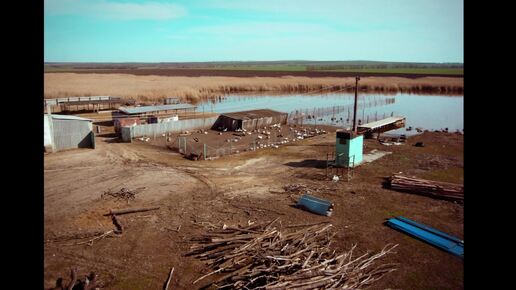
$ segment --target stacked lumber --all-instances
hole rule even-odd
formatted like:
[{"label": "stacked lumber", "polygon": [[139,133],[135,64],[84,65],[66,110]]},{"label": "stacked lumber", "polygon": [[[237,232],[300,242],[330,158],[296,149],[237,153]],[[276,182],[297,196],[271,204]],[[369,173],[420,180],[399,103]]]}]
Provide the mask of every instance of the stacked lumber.
[{"label": "stacked lumber", "polygon": [[397,190],[418,194],[456,201],[462,203],[464,200],[464,194],[463,185],[451,183],[443,182],[432,181],[418,178],[414,177],[410,177],[401,175],[394,175],[389,178],[390,184],[390,188]]},{"label": "stacked lumber", "polygon": [[266,289],[285,289],[289,288],[304,289],[326,289],[333,288],[356,289],[370,285],[388,273],[394,271],[394,264],[377,264],[377,260],[392,252],[397,245],[388,245],[378,253],[374,254],[366,253],[357,257],[353,256],[356,245],[348,251],[339,253],[329,247],[334,235],[331,224],[321,224],[306,226],[295,231],[282,231],[275,226],[277,219],[270,223],[255,224],[247,227],[231,227],[225,226],[220,230],[213,230],[191,240],[195,242],[187,256],[194,256],[199,259],[206,261],[209,273],[197,279],[193,284],[211,276],[211,280],[200,288],[212,286],[220,288],[249,289],[261,288]]}]

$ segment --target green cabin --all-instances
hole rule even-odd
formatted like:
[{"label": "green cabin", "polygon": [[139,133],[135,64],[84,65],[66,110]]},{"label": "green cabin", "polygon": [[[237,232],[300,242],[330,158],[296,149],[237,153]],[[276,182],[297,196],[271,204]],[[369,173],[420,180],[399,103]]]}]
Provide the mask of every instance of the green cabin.
[{"label": "green cabin", "polygon": [[338,167],[353,167],[358,166],[362,162],[363,158],[363,135],[359,135],[352,131],[342,130],[337,130],[336,135],[336,152],[335,165]]}]

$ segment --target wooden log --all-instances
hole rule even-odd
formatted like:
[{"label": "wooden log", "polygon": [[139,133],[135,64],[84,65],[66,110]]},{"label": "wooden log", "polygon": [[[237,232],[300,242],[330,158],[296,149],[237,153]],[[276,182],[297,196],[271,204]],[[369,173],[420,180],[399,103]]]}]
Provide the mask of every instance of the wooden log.
[{"label": "wooden log", "polygon": [[77,281],[77,269],[76,267],[72,267],[70,275],[71,280],[68,285],[67,284],[66,290],[72,290],[75,285]]},{"label": "wooden log", "polygon": [[117,218],[115,214],[113,214],[112,217],[113,224],[115,225],[116,229],[115,233],[120,234],[123,232],[123,227],[120,222]]},{"label": "wooden log", "polygon": [[109,213],[105,214],[104,215],[104,216],[115,215],[119,215],[132,213],[149,211],[156,210],[160,208],[161,207],[145,207],[141,208],[131,208],[125,209],[113,210],[111,209]]},{"label": "wooden log", "polygon": [[168,290],[171,279],[174,271],[174,267],[173,266],[171,270],[170,270],[168,278],[165,285],[164,290]]},{"label": "wooden log", "polygon": [[259,236],[255,234],[250,234],[248,235],[238,235],[233,237],[227,238],[212,238],[211,241],[214,242],[225,242],[237,240],[250,240]]},{"label": "wooden log", "polygon": [[80,232],[72,234],[59,236],[47,239],[45,242],[52,242],[70,240],[87,238],[97,236],[102,234],[106,232],[104,231],[86,231],[84,232]]},{"label": "wooden log", "polygon": [[459,184],[455,184],[451,183],[434,181],[400,175],[394,175],[390,177],[390,186],[392,189],[418,194],[427,195],[435,197],[454,200],[459,201],[463,201],[464,197],[463,186]]}]

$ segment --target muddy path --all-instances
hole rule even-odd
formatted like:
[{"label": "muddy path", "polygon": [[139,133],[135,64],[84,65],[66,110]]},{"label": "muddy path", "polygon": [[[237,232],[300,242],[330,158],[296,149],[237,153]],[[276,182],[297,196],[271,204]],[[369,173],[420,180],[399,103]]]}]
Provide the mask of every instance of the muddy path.
[{"label": "muddy path", "polygon": [[[335,183],[325,179],[324,170],[320,165],[335,139],[334,133],[319,136],[276,149],[266,149],[232,155],[209,161],[190,161],[164,147],[142,143],[113,143],[98,137],[96,150],[74,150],[45,155],[45,239],[85,231],[108,231],[114,227],[110,218],[102,216],[112,208],[147,206],[159,206],[160,210],[124,215],[119,218],[124,227],[123,235],[94,241],[93,245],[75,245],[79,240],[45,242],[45,287],[53,286],[58,277],[67,278],[69,268],[74,265],[80,266],[79,275],[95,270],[108,285],[104,289],[161,289],[171,267],[175,267],[175,274],[171,284],[176,289],[192,289],[192,282],[207,271],[202,262],[182,255],[190,249],[189,238],[206,230],[202,225],[245,224],[249,221],[267,221],[280,217],[282,224],[294,224],[330,221],[337,231],[335,248],[346,249],[356,242],[360,253],[379,250],[388,243],[400,243],[398,252],[390,261],[400,264],[398,271],[378,282],[370,289],[427,289],[431,287],[456,289],[462,287],[463,264],[457,258],[399,233],[383,225],[384,219],[397,215],[406,216],[463,238],[463,207],[453,203],[382,189],[383,177],[398,171],[460,183],[462,176],[462,136],[433,133],[412,137],[409,142],[423,141],[426,145],[423,149],[408,145],[387,147],[370,140],[365,143],[365,153],[375,149],[393,152],[375,161],[357,168],[353,181]],[[311,189],[313,194],[334,201],[336,209],[331,217],[318,216],[292,207],[298,195],[283,192],[283,185],[302,184]],[[133,188],[146,187],[130,203],[100,198],[103,191],[120,187]]]}]

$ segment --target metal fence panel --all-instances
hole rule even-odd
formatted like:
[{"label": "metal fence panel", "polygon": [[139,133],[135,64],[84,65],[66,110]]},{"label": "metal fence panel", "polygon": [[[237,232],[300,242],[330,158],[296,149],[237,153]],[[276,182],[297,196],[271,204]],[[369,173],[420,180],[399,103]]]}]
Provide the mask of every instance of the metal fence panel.
[{"label": "metal fence panel", "polygon": [[167,133],[179,133],[184,131],[200,129],[204,129],[211,128],[214,123],[217,120],[218,116],[202,119],[193,119],[174,121],[167,122],[163,123],[159,123],[140,125],[129,127],[131,131],[130,134],[122,132],[122,140],[129,143],[130,139],[128,138],[149,137],[156,137],[162,134]]}]

